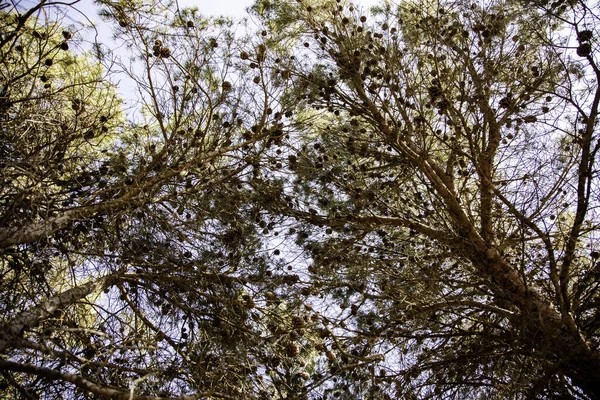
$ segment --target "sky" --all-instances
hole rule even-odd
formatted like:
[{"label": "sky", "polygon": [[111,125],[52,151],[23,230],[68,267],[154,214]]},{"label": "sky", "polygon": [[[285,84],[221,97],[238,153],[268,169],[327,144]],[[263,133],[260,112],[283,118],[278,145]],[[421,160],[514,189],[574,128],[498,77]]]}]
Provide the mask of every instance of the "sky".
[{"label": "sky", "polygon": [[[245,9],[253,4],[255,0],[179,0],[180,7],[191,6],[197,6],[203,15],[227,15],[237,17],[245,15]],[[377,3],[377,0],[359,0],[354,2],[363,7],[369,7]],[[294,1],[296,0],[286,0],[288,1]],[[285,0],[278,0],[281,1],[287,1]]]},{"label": "sky", "polygon": [[[198,7],[200,13],[206,16],[228,16],[234,18],[242,18],[247,15],[246,9],[253,5],[256,0],[177,0],[179,8],[192,7]],[[97,15],[98,6],[94,4],[94,0],[79,0],[72,9],[68,12],[66,20],[67,26],[70,22],[77,27],[77,21],[85,23],[83,16],[91,22],[95,26],[95,30],[89,31],[92,36],[88,38],[90,42],[96,40],[106,44],[111,43],[113,32],[111,26],[102,23]],[[132,97],[130,91],[135,89],[135,85],[128,82],[127,77],[119,80],[118,90],[125,100]],[[361,8],[368,8],[380,2],[382,0],[354,0],[353,3]],[[31,7],[33,0],[22,0],[19,5],[24,8]],[[297,1],[295,0],[273,0],[276,1]]]},{"label": "sky", "polygon": [[[246,8],[253,4],[254,0],[178,0],[179,7],[181,8],[193,6],[197,6],[202,14],[207,15],[226,15],[234,17],[240,17],[244,15]],[[92,9],[95,13],[96,8],[93,4],[93,0],[82,0],[75,6],[81,11],[87,14]]]},{"label": "sky", "polygon": [[[182,7],[197,6],[202,14],[209,16],[224,15],[234,17],[241,17],[245,15],[246,9],[254,3],[254,0],[178,0],[179,6]],[[83,0],[76,6],[82,11],[86,13],[91,8],[96,9],[92,4],[92,0]],[[376,0],[358,0],[353,2],[363,7],[369,7],[379,2]],[[294,0],[277,0],[280,1],[296,1]]]},{"label": "sky", "polygon": [[[251,6],[255,2],[252,0],[179,0],[180,6],[197,6],[203,14],[212,15],[220,15],[243,16],[247,7]],[[354,2],[364,7],[370,7],[378,2],[375,0],[360,0]],[[288,1],[294,1],[296,0],[286,0]],[[279,0],[282,1],[287,1],[285,0]]]},{"label": "sky", "polygon": [[[194,6],[198,7],[201,13],[208,16],[225,15],[233,17],[241,17],[245,15],[247,7],[251,6],[254,2],[254,0],[178,0],[179,8]],[[93,4],[93,0],[80,0],[75,6],[79,11],[95,20],[95,15],[98,7]],[[25,8],[29,5],[28,1],[21,4],[21,7]],[[77,18],[74,14],[72,18]]]},{"label": "sky", "polygon": [[202,14],[207,15],[225,15],[237,17],[245,15],[245,9],[253,4],[254,0],[179,0],[180,7],[197,6]]}]

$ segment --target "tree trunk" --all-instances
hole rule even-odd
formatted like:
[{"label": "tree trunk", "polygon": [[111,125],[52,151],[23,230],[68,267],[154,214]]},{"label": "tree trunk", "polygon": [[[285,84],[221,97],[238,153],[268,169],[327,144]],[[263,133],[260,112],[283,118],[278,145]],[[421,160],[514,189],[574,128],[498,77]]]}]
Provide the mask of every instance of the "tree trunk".
[{"label": "tree trunk", "polygon": [[565,373],[572,381],[573,385],[579,387],[591,400],[600,400],[600,360],[596,357],[592,359],[585,359],[573,360],[564,367]]},{"label": "tree trunk", "polygon": [[529,336],[534,347],[540,356],[558,363],[560,371],[571,379],[573,384],[578,387],[592,399],[600,400],[600,355],[588,346],[585,339],[577,329],[572,327],[568,320],[550,303],[539,292],[524,284],[519,275],[502,257],[496,250],[488,250],[484,261],[475,259],[472,262],[481,263],[480,269],[487,273],[495,284],[497,295],[505,298],[510,301],[522,311],[518,321],[514,321],[516,328],[521,330],[525,337]]}]

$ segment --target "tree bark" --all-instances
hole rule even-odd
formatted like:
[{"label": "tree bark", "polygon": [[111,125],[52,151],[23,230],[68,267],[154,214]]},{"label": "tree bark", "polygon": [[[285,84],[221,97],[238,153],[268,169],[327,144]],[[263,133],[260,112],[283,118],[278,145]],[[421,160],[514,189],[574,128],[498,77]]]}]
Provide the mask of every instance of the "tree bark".
[{"label": "tree bark", "polygon": [[566,365],[564,366],[565,373],[572,381],[573,384],[578,387],[593,400],[600,400],[600,361],[597,357],[594,359],[584,359],[574,360]]},{"label": "tree bark", "polygon": [[515,328],[519,330],[526,336],[531,337],[532,344],[540,356],[550,360],[556,360],[560,371],[571,379],[573,384],[578,387],[592,399],[600,400],[600,354],[589,347],[585,339],[578,331],[574,332],[561,315],[539,292],[525,285],[514,268],[504,260],[497,250],[490,248],[481,260],[476,257],[472,258],[472,262],[481,269],[493,280],[497,295],[508,299],[520,309],[521,314],[518,320],[513,321]]},{"label": "tree bark", "polygon": [[190,395],[186,395],[175,397],[168,397],[141,395],[136,395],[134,390],[130,390],[103,385],[97,383],[80,376],[37,366],[30,364],[23,364],[0,359],[0,369],[2,369],[33,374],[49,380],[57,380],[71,383],[87,392],[93,393],[102,397],[117,400],[192,400],[209,397],[228,399],[236,399],[233,397],[225,394],[208,391]]},{"label": "tree bark", "polygon": [[71,305],[91,294],[113,284],[117,275],[109,275],[75,287],[50,298],[40,304],[25,311],[0,328],[0,355],[13,345],[15,341],[25,330],[36,326],[39,321],[49,316],[58,310],[66,306]]},{"label": "tree bark", "polygon": [[28,243],[39,240],[43,238],[47,238],[58,231],[72,226],[74,222],[83,220],[94,214],[97,210],[93,207],[81,209],[75,209],[66,211],[60,215],[38,222],[33,223],[20,227],[0,229],[0,248],[4,248],[23,243]]}]

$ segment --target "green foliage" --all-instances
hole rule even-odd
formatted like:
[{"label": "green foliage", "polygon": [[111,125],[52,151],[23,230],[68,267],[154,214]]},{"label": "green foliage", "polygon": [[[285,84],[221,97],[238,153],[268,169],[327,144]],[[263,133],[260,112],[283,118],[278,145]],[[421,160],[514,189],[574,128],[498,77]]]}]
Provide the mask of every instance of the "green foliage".
[{"label": "green foliage", "polygon": [[[278,341],[265,348],[266,319],[281,318],[292,312],[264,306],[264,293],[297,280],[292,274],[267,275],[269,258],[258,236],[250,204],[249,164],[272,137],[269,131],[276,121],[269,108],[273,98],[267,87],[255,85],[236,61],[231,23],[213,25],[193,11],[174,12],[168,7],[149,10],[150,2],[107,4],[103,16],[114,21],[122,43],[135,57],[131,65],[99,43],[92,44],[100,51],[77,55],[63,45],[86,40],[61,28],[60,9],[38,7],[30,12],[24,25],[15,13],[3,13],[2,79],[5,84],[2,100],[2,217],[0,225],[3,318],[0,350],[7,358],[1,368],[6,371],[3,382],[11,396],[130,397],[130,393],[152,396],[176,396],[188,393],[233,398],[253,396],[272,391],[270,383],[255,373],[264,370],[272,354],[287,348]],[[126,111],[106,76],[131,77],[127,84],[137,89],[139,109]],[[108,62],[110,56],[114,60],[103,69],[99,61]],[[94,53],[104,57],[95,62]]]},{"label": "green foliage", "polygon": [[[569,5],[575,24],[558,23],[566,11],[553,14],[555,8],[527,11],[516,2],[489,2],[480,6],[461,2],[385,4],[370,15],[343,1],[280,6],[281,25],[298,34],[294,86],[285,95],[298,100],[294,129],[297,133],[281,160],[296,179],[287,188],[296,200],[285,213],[299,220],[294,241],[310,255],[312,281],[342,312],[327,312],[340,337],[349,336],[357,354],[386,354],[386,362],[372,368],[381,370],[380,378],[362,386],[397,398],[546,397],[568,395],[597,397],[596,373],[580,364],[582,358],[597,366],[597,328],[583,321],[597,313],[595,306],[573,309],[569,300],[578,297],[580,283],[592,290],[588,278],[581,280],[579,260],[585,259],[589,276],[596,267],[584,248],[597,246],[589,231],[596,217],[589,207],[596,188],[591,168],[594,151],[583,142],[596,136],[588,118],[575,123],[577,114],[596,117],[598,92],[596,60],[592,54],[583,64],[561,50],[574,39],[568,33],[598,25],[583,2]],[[353,376],[344,378],[347,393],[365,393],[351,387],[360,371]],[[372,348],[364,349],[356,344],[375,337]],[[579,214],[580,222],[565,223],[568,214]],[[586,341],[576,357],[572,348]],[[278,18],[267,14],[267,25]],[[588,218],[588,228],[578,225]]]},{"label": "green foliage", "polygon": [[103,23],[114,32],[111,41],[91,43],[76,21],[67,28],[61,15],[77,6],[42,2],[17,12],[5,6],[0,15],[0,282],[0,386],[8,397],[39,398],[418,399],[509,398],[598,398],[600,329],[598,304],[597,123],[599,104],[596,13],[588,2],[383,2],[369,12],[345,1],[256,2],[251,12],[260,27],[225,19],[206,19],[197,8],[179,9],[176,2],[137,1],[97,1]]}]

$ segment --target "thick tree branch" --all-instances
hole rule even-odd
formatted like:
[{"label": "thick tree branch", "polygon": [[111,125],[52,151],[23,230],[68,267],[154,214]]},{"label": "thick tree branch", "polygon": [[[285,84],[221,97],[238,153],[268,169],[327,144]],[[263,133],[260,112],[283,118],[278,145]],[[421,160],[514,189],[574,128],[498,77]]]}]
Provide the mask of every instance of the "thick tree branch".
[{"label": "thick tree branch", "polygon": [[[568,300],[568,285],[571,265],[575,257],[575,253],[580,236],[583,223],[588,211],[595,159],[592,149],[592,144],[595,126],[598,116],[598,110],[600,103],[600,87],[597,86],[589,114],[586,118],[586,126],[581,141],[581,156],[578,167],[577,188],[577,205],[575,214],[571,228],[568,236],[559,278],[562,295]],[[600,73],[596,72],[596,77],[600,79]],[[569,307],[568,301],[566,306]],[[594,62],[591,63],[595,66]]]},{"label": "thick tree branch", "polygon": [[113,284],[118,277],[117,275],[109,275],[72,288],[48,299],[30,309],[23,312],[0,328],[0,355],[14,345],[16,340],[26,330],[36,326],[39,321],[51,315],[56,311],[65,307],[73,304],[93,293],[101,290]]},{"label": "thick tree branch", "polygon": [[236,398],[225,394],[208,391],[195,394],[173,397],[169,397],[142,395],[137,395],[134,391],[127,389],[123,389],[97,383],[81,376],[58,371],[29,364],[23,364],[0,359],[0,369],[2,369],[31,374],[50,380],[57,380],[71,383],[87,392],[91,392],[104,398],[108,398],[116,400],[192,400],[209,397],[235,400]]}]

